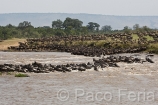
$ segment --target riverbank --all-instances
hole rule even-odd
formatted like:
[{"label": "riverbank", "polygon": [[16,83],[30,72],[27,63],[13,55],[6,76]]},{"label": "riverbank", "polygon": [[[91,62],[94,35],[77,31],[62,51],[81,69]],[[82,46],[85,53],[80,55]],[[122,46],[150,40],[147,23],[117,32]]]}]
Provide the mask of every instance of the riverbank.
[{"label": "riverbank", "polygon": [[19,42],[25,42],[27,40],[25,39],[14,38],[12,39],[4,40],[1,42],[0,43],[0,51],[4,51],[8,50],[8,47],[13,46],[18,46],[19,44]]},{"label": "riverbank", "polygon": [[50,52],[56,51],[61,52],[68,52],[75,55],[94,56],[101,56],[102,54],[105,55],[123,53],[136,53],[145,52],[158,54],[158,37],[157,33],[151,34],[153,33],[138,33],[136,34],[132,33],[128,34],[124,33],[125,34],[115,33],[117,34],[98,35],[93,35],[73,36],[54,36],[47,38],[30,38],[25,40],[27,40],[26,43],[21,42],[18,46],[10,46],[8,49],[8,51],[27,52],[41,52],[45,51]]}]

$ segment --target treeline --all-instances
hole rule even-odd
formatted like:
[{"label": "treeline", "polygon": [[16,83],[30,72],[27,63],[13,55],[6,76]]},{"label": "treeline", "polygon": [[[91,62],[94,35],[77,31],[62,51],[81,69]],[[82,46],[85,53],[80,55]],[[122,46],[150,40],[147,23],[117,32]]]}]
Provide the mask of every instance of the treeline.
[{"label": "treeline", "polygon": [[52,21],[52,27],[47,26],[39,27],[35,27],[31,25],[31,22],[26,21],[19,23],[18,27],[11,24],[9,24],[5,26],[0,26],[0,39],[5,40],[11,38],[32,38],[49,37],[55,35],[82,35],[95,33],[96,34],[120,33],[125,33],[138,32],[142,32],[146,31],[148,32],[153,30],[155,29],[150,29],[150,28],[146,26],[140,27],[139,24],[135,24],[132,29],[131,27],[126,26],[121,30],[113,30],[111,26],[110,25],[106,25],[101,27],[100,26],[99,24],[94,22],[90,22],[85,26],[83,26],[83,22],[82,21],[78,19],[73,19],[68,17],[63,21],[62,21],[59,19]]}]

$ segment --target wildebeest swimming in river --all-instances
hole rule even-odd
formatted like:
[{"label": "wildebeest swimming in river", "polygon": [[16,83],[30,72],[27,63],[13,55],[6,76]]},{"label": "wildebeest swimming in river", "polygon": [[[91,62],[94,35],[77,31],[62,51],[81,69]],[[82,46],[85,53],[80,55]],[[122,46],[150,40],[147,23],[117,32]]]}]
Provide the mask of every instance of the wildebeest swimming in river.
[{"label": "wildebeest swimming in river", "polygon": [[20,72],[27,72],[42,73],[46,73],[58,71],[59,72],[63,72],[80,71],[86,71],[87,69],[91,69],[97,71],[101,68],[114,67],[119,67],[118,62],[131,63],[142,63],[142,61],[147,61],[151,63],[154,63],[151,58],[151,57],[155,56],[150,54],[145,57],[145,59],[142,59],[138,57],[128,56],[115,56],[111,55],[105,58],[105,57],[97,59],[93,58],[93,63],[87,62],[89,63],[83,63],[77,64],[71,63],[73,64],[57,65],[47,64],[43,64],[36,62],[36,61],[31,64],[20,65],[6,64],[0,64],[0,72],[15,72],[13,71]]}]

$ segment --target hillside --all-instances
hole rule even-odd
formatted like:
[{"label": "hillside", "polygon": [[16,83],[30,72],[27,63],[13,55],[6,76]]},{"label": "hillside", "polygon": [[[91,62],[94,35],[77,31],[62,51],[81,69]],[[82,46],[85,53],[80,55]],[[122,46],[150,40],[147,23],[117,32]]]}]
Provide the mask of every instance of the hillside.
[{"label": "hillside", "polygon": [[12,13],[8,14],[0,14],[0,25],[3,26],[4,26],[10,23],[10,24],[15,25],[17,26],[20,22],[27,21],[31,22],[32,25],[36,27],[41,26],[51,26],[52,21],[59,19],[63,20],[67,17],[80,19],[84,24],[82,25],[87,25],[88,22],[96,22],[100,24],[100,26],[107,25],[111,25],[113,29],[123,29],[124,26],[128,26],[132,28],[134,24],[138,24],[141,26],[145,26],[145,25],[151,28],[158,28],[158,16],[115,16],[105,15],[87,14],[77,14],[59,13]]}]

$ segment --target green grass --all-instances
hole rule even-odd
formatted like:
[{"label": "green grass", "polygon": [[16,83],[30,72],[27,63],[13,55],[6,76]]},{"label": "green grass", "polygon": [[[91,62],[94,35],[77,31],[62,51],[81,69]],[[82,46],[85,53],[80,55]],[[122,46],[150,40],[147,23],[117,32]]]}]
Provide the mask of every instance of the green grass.
[{"label": "green grass", "polygon": [[134,34],[132,35],[133,39],[134,40],[138,40],[139,39],[138,35]]},{"label": "green grass", "polygon": [[15,77],[29,77],[29,75],[27,74],[17,73],[19,74],[15,74]]},{"label": "green grass", "polygon": [[158,43],[156,43],[148,45],[147,51],[153,53],[158,54]]},{"label": "green grass", "polygon": [[99,47],[103,47],[103,45],[107,42],[105,40],[101,40],[97,42],[96,41],[96,46]]},{"label": "green grass", "polygon": [[147,41],[151,41],[149,40],[153,41],[154,40],[153,37],[152,37],[148,35],[143,37],[147,38]]}]

